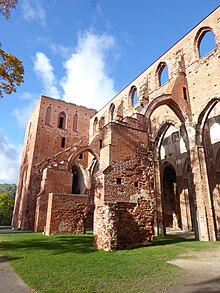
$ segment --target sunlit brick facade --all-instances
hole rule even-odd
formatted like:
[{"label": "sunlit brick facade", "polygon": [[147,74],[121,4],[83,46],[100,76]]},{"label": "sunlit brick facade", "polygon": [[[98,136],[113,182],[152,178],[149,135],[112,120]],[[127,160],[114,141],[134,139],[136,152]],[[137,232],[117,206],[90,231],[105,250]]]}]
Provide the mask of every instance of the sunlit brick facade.
[{"label": "sunlit brick facade", "polygon": [[[131,232],[135,239],[133,244],[144,245],[151,240],[153,233],[164,234],[168,227],[177,229],[194,230],[196,238],[200,240],[215,240],[220,230],[220,23],[220,6],[193,29],[144,71],[97,113],[93,110],[45,97],[41,97],[27,126],[13,220],[13,225],[22,229],[32,229],[48,233],[53,214],[54,228],[53,233],[68,233],[74,227],[78,227],[75,231],[82,231],[82,226],[76,224],[77,220],[86,227],[91,227],[94,218],[94,231],[95,247],[102,249],[116,249],[119,242],[118,248],[127,246],[123,239],[122,226],[114,224],[114,233],[108,232],[109,241],[104,238],[100,223],[117,223],[117,215],[126,223],[126,216],[133,219]],[[78,196],[81,213],[74,213],[73,225],[69,227],[71,215],[68,209],[70,198],[75,206]],[[62,217],[58,216],[59,210],[56,204],[56,213],[52,210],[52,197],[65,206],[62,210]],[[202,47],[207,39],[209,44],[214,43],[204,55]],[[151,207],[151,212],[143,213],[142,207]],[[136,210],[142,211],[142,217],[137,216]],[[120,209],[120,213],[114,212],[115,210]],[[68,214],[68,222],[64,213]],[[143,237],[143,231],[148,234]]]}]

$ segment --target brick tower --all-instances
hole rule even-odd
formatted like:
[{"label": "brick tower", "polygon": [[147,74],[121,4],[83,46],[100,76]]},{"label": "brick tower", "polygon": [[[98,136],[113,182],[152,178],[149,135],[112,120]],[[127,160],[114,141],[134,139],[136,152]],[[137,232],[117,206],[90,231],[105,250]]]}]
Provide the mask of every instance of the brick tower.
[{"label": "brick tower", "polygon": [[90,109],[60,100],[56,100],[45,96],[41,96],[27,124],[21,161],[18,185],[13,216],[12,225],[22,230],[33,229],[34,226],[36,199],[40,189],[41,176],[36,170],[35,166],[54,155],[65,150],[67,148],[72,146],[81,141],[86,145],[88,142],[90,118],[96,113],[95,110]]}]

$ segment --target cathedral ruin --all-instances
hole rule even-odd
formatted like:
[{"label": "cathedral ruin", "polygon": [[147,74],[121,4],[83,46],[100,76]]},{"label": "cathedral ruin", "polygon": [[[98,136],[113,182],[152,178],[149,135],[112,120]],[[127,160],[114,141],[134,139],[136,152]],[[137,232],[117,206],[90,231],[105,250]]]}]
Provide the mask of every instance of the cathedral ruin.
[{"label": "cathedral ruin", "polygon": [[[18,229],[40,231],[46,234],[84,233],[86,229],[93,229],[95,248],[107,250],[141,246],[150,243],[154,234],[165,235],[167,227],[194,231],[196,240],[215,241],[220,230],[220,6],[202,21],[120,92],[106,105],[99,111],[43,96],[41,96],[27,125],[12,224]],[[204,53],[206,38],[212,46]]]}]

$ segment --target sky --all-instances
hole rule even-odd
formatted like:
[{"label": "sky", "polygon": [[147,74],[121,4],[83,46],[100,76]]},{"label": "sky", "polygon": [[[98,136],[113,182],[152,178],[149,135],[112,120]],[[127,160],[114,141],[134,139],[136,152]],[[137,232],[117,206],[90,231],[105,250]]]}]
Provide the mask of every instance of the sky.
[{"label": "sky", "polygon": [[0,183],[17,183],[20,160],[25,131],[25,126],[37,101],[41,94],[99,110],[103,106],[130,82],[201,21],[219,5],[219,0],[187,0],[183,1],[161,0],[150,1],[146,0],[25,0],[19,0],[16,9],[11,10],[11,16],[9,21],[0,16],[0,41],[4,50],[14,55],[23,61],[25,72],[24,81],[14,94],[4,96],[0,101]]}]

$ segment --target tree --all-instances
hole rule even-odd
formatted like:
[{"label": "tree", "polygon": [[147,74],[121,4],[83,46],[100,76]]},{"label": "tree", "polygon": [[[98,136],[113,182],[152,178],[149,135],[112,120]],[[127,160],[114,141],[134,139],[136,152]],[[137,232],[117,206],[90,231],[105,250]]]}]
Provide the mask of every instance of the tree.
[{"label": "tree", "polygon": [[10,10],[11,8],[15,8],[17,4],[18,0],[0,0],[0,13],[7,19],[11,18],[10,17]]},{"label": "tree", "polygon": [[[0,45],[0,98],[4,97],[3,96],[3,93],[10,94],[13,92],[16,92],[16,88],[24,81],[23,76],[24,78],[24,69],[22,63],[23,62],[11,54],[10,53],[6,53],[2,48],[1,42]],[[18,1],[19,0],[0,0],[0,13],[8,20],[10,17],[10,10],[11,8],[15,8]]]},{"label": "tree", "polygon": [[13,213],[13,209],[14,201],[8,193],[4,192],[5,193],[0,193],[0,225],[6,226],[11,224],[12,215]]},{"label": "tree", "polygon": [[15,199],[16,191],[17,187],[16,184],[9,184],[3,183],[5,184],[0,184],[0,193],[8,193],[13,201]]}]

